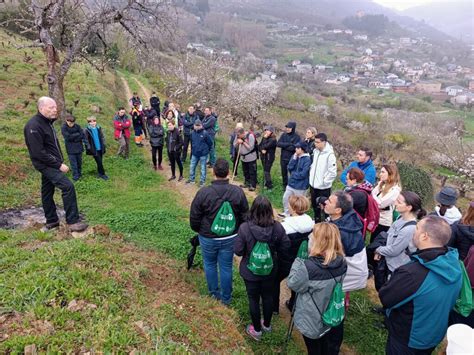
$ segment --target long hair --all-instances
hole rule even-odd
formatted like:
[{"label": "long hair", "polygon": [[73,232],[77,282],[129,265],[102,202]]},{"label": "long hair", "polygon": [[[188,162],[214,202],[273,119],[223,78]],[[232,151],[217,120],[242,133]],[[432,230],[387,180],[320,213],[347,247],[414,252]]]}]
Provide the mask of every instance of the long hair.
[{"label": "long hair", "polygon": [[401,189],[402,185],[401,187],[401,181],[398,169],[395,163],[391,163],[393,164],[386,164],[382,165],[382,169],[383,167],[387,171],[388,175],[387,181],[381,183],[381,187],[380,190],[382,194],[382,196],[388,193],[391,188],[396,185],[400,186]]},{"label": "long hair", "polygon": [[249,220],[255,224],[261,227],[266,227],[270,226],[274,224],[273,209],[270,200],[264,196],[259,195],[254,201],[251,207],[250,212],[250,216]]},{"label": "long hair", "polygon": [[335,224],[326,222],[316,224],[313,228],[313,231],[310,236],[311,240],[309,254],[311,256],[320,256],[324,257],[323,265],[327,265],[334,260],[339,256],[344,256],[344,253],[339,230]]},{"label": "long hair", "polygon": [[462,224],[470,226],[474,226],[474,202],[471,202],[467,210],[463,216],[461,222]]}]

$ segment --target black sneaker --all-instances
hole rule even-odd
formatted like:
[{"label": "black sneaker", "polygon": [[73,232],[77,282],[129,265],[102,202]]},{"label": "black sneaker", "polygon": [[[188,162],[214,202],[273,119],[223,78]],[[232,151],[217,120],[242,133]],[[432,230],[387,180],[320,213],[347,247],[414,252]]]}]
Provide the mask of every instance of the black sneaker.
[{"label": "black sneaker", "polygon": [[184,178],[185,177],[181,176],[178,178],[178,181],[182,181]]},{"label": "black sneaker", "polygon": [[104,180],[108,180],[110,178],[108,176],[104,174],[105,175],[99,175],[99,179],[100,178]]},{"label": "black sneaker", "polygon": [[68,226],[71,232],[81,232],[87,229],[88,228],[88,224],[81,222],[76,222],[78,223],[70,224]]},{"label": "black sneaker", "polygon": [[59,221],[55,221],[57,222],[46,223],[41,229],[41,231],[45,232],[50,230],[55,229],[59,227],[60,223]]},{"label": "black sneaker", "polygon": [[169,178],[168,181],[171,181],[176,179],[176,176],[173,176]]}]

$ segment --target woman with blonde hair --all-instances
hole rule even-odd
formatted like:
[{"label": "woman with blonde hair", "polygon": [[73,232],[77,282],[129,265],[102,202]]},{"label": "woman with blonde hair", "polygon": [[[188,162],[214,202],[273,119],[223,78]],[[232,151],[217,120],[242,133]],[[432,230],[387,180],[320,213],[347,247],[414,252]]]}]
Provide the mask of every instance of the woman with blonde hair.
[{"label": "woman with blonde hair", "polygon": [[313,152],[315,148],[315,138],[318,133],[317,129],[314,127],[308,127],[305,133],[305,140],[308,145],[308,147],[307,151],[310,155],[311,157],[313,156]]},{"label": "woman with blonde hair", "polygon": [[343,320],[338,326],[329,327],[322,322],[322,313],[327,309],[332,294],[337,282],[342,282],[345,276],[347,268],[339,231],[336,225],[324,222],[315,225],[309,241],[309,258],[305,260],[297,258],[293,264],[288,279],[288,287],[297,293],[296,303],[294,313],[294,323],[296,327],[302,334],[309,354],[321,354],[334,355],[338,354],[343,338]]},{"label": "woman with blonde hair", "polygon": [[400,177],[396,163],[382,165],[379,175],[379,181],[372,191],[372,196],[378,204],[380,211],[380,215],[379,224],[376,229],[371,235],[370,242],[373,242],[374,238],[382,231],[387,232],[394,221],[393,220],[393,215],[394,205],[402,189]]}]

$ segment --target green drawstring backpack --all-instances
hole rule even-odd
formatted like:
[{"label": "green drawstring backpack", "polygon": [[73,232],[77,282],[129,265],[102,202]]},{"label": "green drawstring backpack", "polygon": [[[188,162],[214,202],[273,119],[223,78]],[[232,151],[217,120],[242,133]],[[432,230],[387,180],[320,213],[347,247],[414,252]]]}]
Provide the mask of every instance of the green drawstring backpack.
[{"label": "green drawstring backpack", "polygon": [[454,309],[457,313],[465,317],[469,316],[473,308],[473,298],[471,284],[466,270],[463,262],[459,261],[462,273],[462,286],[458,297],[455,304]]},{"label": "green drawstring backpack", "polygon": [[306,239],[301,243],[297,253],[297,258],[300,258],[304,260],[308,259],[309,254],[308,251],[308,240]]},{"label": "green drawstring backpack", "polygon": [[[211,226],[211,231],[220,237],[225,236],[231,235],[234,231],[236,227],[236,220],[231,204],[227,201],[223,200],[223,198],[219,197],[223,202],[216,215]],[[214,190],[217,195],[217,192],[214,188]]]},{"label": "green drawstring backpack", "polygon": [[321,316],[323,324],[330,327],[335,327],[341,324],[344,319],[345,315],[345,294],[342,289],[342,277],[340,281],[337,281],[329,270],[328,270],[336,283],[333,290],[327,307],[323,314],[321,312],[314,299],[312,294],[310,294],[312,300]]}]

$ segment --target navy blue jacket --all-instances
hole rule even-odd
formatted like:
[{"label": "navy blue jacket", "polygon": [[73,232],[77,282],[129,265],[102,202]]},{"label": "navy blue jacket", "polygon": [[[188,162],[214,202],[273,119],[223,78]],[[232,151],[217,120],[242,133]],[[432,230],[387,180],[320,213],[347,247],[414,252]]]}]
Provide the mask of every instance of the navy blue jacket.
[{"label": "navy blue jacket", "polygon": [[288,125],[292,129],[291,133],[283,133],[277,143],[277,147],[281,148],[281,161],[289,161],[292,157],[296,150],[295,145],[301,140],[296,131],[296,122],[289,122]]},{"label": "navy blue jacket", "polygon": [[208,133],[203,129],[198,130],[193,130],[191,137],[191,155],[199,158],[203,156],[207,156],[213,144],[212,140]]},{"label": "navy blue jacket", "polygon": [[291,188],[298,190],[304,190],[308,189],[309,185],[309,173],[311,166],[311,159],[308,153],[304,153],[304,154],[296,159],[292,158],[288,165],[288,171],[291,173],[288,184]]},{"label": "navy blue jacket", "polygon": [[214,115],[211,114],[211,115],[204,117],[203,121],[202,119],[202,124],[204,128],[208,133],[211,137],[213,140],[215,136],[215,126],[217,119]]},{"label": "navy blue jacket", "polygon": [[335,224],[336,224],[339,230],[341,235],[341,239],[344,249],[345,255],[348,257],[354,256],[356,254],[362,251],[364,247],[364,241],[362,235],[363,224],[361,220],[353,209],[352,209],[335,221],[330,221]]},{"label": "navy blue jacket", "polygon": [[84,133],[80,126],[76,123],[73,127],[69,127],[66,122],[61,126],[61,131],[64,138],[66,150],[67,154],[81,154],[84,150],[83,144],[84,140]]},{"label": "navy blue jacket", "polygon": [[387,315],[387,323],[389,334],[397,340],[411,348],[418,349],[428,349],[437,346],[444,338],[448,325],[449,315],[454,306],[462,285],[461,271],[458,259],[458,251],[452,248],[442,247],[419,250],[411,256],[412,261],[396,269],[389,280],[379,291],[379,297]]},{"label": "navy blue jacket", "polygon": [[193,132],[193,128],[195,120],[198,118],[197,114],[195,113],[192,115],[190,115],[187,111],[185,115],[184,114],[183,125],[183,132],[185,136],[191,136]]}]

